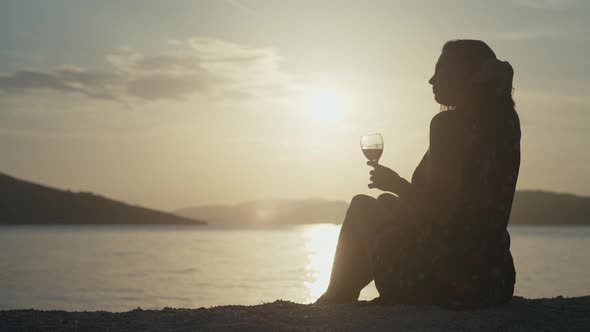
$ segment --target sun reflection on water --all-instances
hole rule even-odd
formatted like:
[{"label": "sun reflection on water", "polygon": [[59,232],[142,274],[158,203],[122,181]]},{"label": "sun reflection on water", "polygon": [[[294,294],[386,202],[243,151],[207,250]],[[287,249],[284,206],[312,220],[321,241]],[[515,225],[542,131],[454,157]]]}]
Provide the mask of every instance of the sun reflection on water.
[{"label": "sun reflection on water", "polygon": [[340,225],[328,224],[311,225],[305,230],[303,235],[305,239],[305,249],[308,259],[306,280],[304,284],[308,291],[308,297],[306,301],[313,302],[326,290],[328,285],[339,233]]}]

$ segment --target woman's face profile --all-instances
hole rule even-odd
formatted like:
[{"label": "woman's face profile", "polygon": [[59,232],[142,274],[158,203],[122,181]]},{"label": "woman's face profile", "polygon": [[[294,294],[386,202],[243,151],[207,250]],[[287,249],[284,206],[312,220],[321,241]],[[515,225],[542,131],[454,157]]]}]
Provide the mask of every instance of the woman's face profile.
[{"label": "woman's face profile", "polygon": [[434,75],[428,81],[432,86],[435,101],[442,105],[449,106],[456,106],[462,97],[464,88],[464,82],[462,70],[455,56],[454,56],[448,52],[443,52],[436,63]]}]

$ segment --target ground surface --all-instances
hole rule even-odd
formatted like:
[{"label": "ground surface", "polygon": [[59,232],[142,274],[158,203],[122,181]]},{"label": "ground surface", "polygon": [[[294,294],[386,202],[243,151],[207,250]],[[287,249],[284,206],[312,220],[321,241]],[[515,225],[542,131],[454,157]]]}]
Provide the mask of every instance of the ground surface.
[{"label": "ground surface", "polygon": [[136,309],[128,312],[117,313],[105,312],[78,312],[23,310],[0,311],[0,331],[241,331],[443,331],[590,331],[590,296],[573,298],[531,299],[515,297],[511,303],[503,307],[470,312],[451,311],[431,306],[376,306],[358,305],[313,306],[283,301],[252,306],[221,306],[212,308],[147,310]]}]

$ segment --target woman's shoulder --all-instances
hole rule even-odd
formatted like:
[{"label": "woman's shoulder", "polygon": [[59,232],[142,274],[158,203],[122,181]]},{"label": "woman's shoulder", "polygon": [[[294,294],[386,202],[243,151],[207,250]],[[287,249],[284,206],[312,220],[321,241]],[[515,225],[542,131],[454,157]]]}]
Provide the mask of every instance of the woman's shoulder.
[{"label": "woman's shoulder", "polygon": [[459,135],[466,132],[466,131],[472,123],[469,117],[461,111],[452,110],[454,111],[445,111],[437,113],[431,120],[430,125],[430,129],[431,135],[442,134],[448,134]]}]

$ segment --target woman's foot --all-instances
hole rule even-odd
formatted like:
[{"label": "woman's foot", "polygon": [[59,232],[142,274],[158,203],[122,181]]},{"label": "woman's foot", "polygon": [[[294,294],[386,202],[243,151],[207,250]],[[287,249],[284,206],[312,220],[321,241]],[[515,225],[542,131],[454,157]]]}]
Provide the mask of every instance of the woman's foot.
[{"label": "woman's foot", "polygon": [[355,296],[344,296],[340,294],[336,294],[332,292],[327,291],[319,297],[313,304],[314,305],[318,305],[341,304],[349,304],[356,303],[358,299],[358,294],[355,298]]},{"label": "woman's foot", "polygon": [[374,305],[385,305],[390,304],[384,297],[380,296],[378,297],[371,299],[373,300],[363,301],[359,301],[358,304],[361,305],[371,306]]}]

